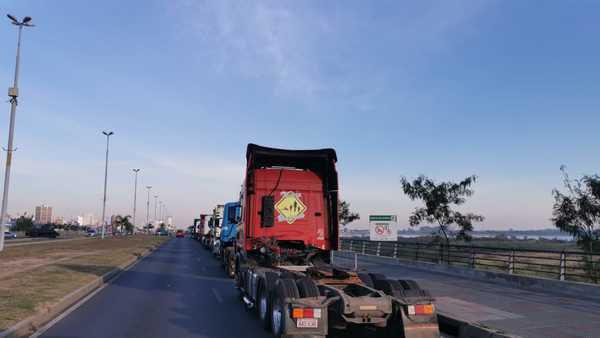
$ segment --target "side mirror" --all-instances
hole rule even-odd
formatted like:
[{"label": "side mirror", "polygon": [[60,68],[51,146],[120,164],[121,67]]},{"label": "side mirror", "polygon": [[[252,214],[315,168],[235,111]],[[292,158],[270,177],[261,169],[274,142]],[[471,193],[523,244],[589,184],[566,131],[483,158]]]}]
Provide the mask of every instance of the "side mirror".
[{"label": "side mirror", "polygon": [[273,227],[274,225],[274,197],[272,196],[263,196],[262,198],[261,221],[261,227]]}]

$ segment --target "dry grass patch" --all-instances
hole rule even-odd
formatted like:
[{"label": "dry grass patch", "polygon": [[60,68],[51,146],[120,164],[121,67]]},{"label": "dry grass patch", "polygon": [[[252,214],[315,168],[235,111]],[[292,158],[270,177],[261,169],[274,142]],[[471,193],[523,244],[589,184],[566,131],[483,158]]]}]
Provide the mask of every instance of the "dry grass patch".
[{"label": "dry grass patch", "polygon": [[[3,274],[0,278],[0,331],[48,306],[52,305],[71,292],[90,282],[96,278],[116,268],[131,258],[141,255],[145,250],[156,247],[164,242],[168,238],[142,235],[137,235],[132,237],[116,238],[111,238],[103,240],[95,239],[80,241],[46,243],[32,246],[24,247],[7,248],[0,256],[0,270]],[[11,266],[19,266],[21,263],[21,269],[16,269],[11,273],[7,274],[3,268]],[[46,263],[39,267],[40,260]],[[38,264],[31,269],[31,264]]]}]

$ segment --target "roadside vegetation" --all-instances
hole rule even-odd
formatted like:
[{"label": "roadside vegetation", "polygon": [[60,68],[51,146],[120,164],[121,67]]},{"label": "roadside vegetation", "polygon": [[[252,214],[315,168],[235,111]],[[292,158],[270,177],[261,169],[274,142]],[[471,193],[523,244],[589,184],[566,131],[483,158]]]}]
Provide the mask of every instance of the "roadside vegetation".
[{"label": "roadside vegetation", "polygon": [[139,256],[147,250],[155,248],[168,239],[168,237],[143,235],[110,237],[104,240],[96,239],[84,239],[73,241],[50,241],[32,245],[10,248],[0,253],[0,331],[55,303],[66,295],[119,266],[133,257]]}]

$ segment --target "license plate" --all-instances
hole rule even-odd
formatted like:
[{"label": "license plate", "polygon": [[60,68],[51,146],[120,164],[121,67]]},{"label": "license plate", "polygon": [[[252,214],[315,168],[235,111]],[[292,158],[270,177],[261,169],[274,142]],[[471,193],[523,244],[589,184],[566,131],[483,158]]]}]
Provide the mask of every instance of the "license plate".
[{"label": "license plate", "polygon": [[300,318],[302,319],[297,319],[297,323],[296,323],[298,328],[317,328],[318,326],[318,320],[313,318]]}]

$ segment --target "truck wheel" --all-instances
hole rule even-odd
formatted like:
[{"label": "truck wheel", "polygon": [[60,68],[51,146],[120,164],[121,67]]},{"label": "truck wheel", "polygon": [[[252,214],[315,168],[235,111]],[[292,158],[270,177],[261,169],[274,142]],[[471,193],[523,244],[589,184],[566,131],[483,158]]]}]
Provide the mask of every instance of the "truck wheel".
[{"label": "truck wheel", "polygon": [[376,280],[375,283],[375,289],[382,291],[387,295],[389,295],[393,296],[395,290],[402,290],[402,287],[399,282],[393,280],[389,280],[385,279],[387,280]]},{"label": "truck wheel", "polygon": [[265,284],[263,280],[260,285],[258,295],[258,301],[257,308],[260,321],[263,326],[266,330],[270,329],[270,314],[269,293]]},{"label": "truck wheel", "polygon": [[236,265],[235,258],[233,255],[229,254],[227,258],[227,263],[226,268],[228,275],[230,278],[234,278],[235,277]]},{"label": "truck wheel", "polygon": [[308,278],[301,278],[297,280],[296,279],[296,283],[298,290],[300,298],[315,297],[321,296],[318,288],[316,284],[312,279]]},{"label": "truck wheel", "polygon": [[419,290],[421,289],[417,283],[413,280],[399,280],[397,281],[401,284],[403,288],[408,290],[410,289]]},{"label": "truck wheel", "polygon": [[369,274],[367,273],[358,273],[358,276],[363,283],[367,286],[373,288],[374,288],[374,284],[373,280]]},{"label": "truck wheel", "polygon": [[417,282],[413,280],[399,280],[398,282],[400,283],[403,289],[405,294],[412,296],[425,297],[431,298],[431,293],[427,290],[421,289]]},{"label": "truck wheel", "polygon": [[294,280],[292,279],[279,279],[276,285],[273,300],[271,306],[271,330],[275,337],[281,338],[285,330],[287,317],[286,308],[284,301],[287,298],[299,298],[299,293]]}]

